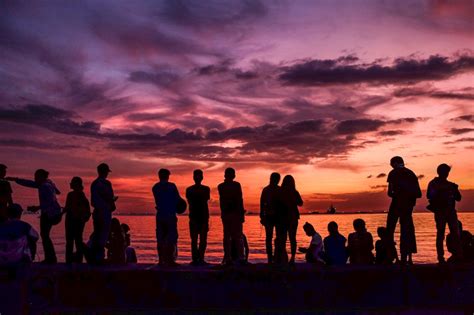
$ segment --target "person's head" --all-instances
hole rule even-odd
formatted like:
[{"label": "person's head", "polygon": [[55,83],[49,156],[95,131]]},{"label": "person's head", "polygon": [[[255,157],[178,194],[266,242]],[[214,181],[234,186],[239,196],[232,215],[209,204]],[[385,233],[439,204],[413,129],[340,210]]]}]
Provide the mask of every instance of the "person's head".
[{"label": "person's head", "polygon": [[194,170],[193,175],[193,179],[195,183],[199,185],[199,183],[200,185],[203,179],[203,171],[199,169],[195,169],[197,170]]},{"label": "person's head", "polygon": [[121,226],[120,221],[116,218],[112,218],[111,223],[111,230],[115,232],[116,232],[121,230]]},{"label": "person's head", "polygon": [[289,175],[286,175],[283,179],[281,187],[285,189],[292,190],[296,190],[295,184],[295,180],[294,180],[293,176]]},{"label": "person's head", "polygon": [[3,164],[0,164],[0,178],[4,178],[6,176],[7,170],[7,166]]},{"label": "person's head", "polygon": [[224,176],[225,180],[232,181],[234,179],[235,179],[236,176],[235,169],[230,167],[225,169],[225,173]]},{"label": "person's head", "polygon": [[332,221],[328,223],[328,231],[330,235],[333,235],[338,234],[338,224],[336,222]]},{"label": "person's head", "polygon": [[355,231],[358,232],[362,232],[366,231],[366,227],[365,222],[363,219],[358,218],[353,221],[353,226]]},{"label": "person's head", "polygon": [[130,228],[128,224],[122,223],[121,226],[122,230],[126,235],[130,230]]},{"label": "person's head", "polygon": [[387,233],[386,227],[381,226],[377,228],[377,235],[378,235],[380,239],[384,239],[386,237]]},{"label": "person's head", "polygon": [[270,185],[278,185],[279,182],[281,178],[280,174],[276,172],[273,172],[270,176]]},{"label": "person's head", "polygon": [[8,217],[9,219],[20,220],[23,212],[23,209],[20,204],[14,203],[9,206],[7,210]]},{"label": "person's head", "polygon": [[443,179],[447,179],[449,175],[451,168],[450,166],[444,163],[442,164],[440,164],[437,168],[437,173],[439,177]]},{"label": "person's head", "polygon": [[106,163],[102,163],[97,166],[97,172],[99,177],[106,178],[108,177],[108,175],[111,171],[110,167]]},{"label": "person's head", "polygon": [[170,172],[168,169],[162,168],[158,171],[158,176],[160,181],[163,182],[167,182],[169,180]]},{"label": "person's head", "polygon": [[391,164],[392,168],[397,169],[395,168],[400,168],[404,167],[404,161],[402,157],[398,156],[393,156],[390,161],[390,166]]},{"label": "person's head", "polygon": [[316,232],[316,231],[313,225],[307,222],[303,225],[303,228],[307,236],[313,236]]},{"label": "person's head", "polygon": [[71,189],[77,191],[82,191],[84,189],[83,184],[82,178],[76,176],[71,179],[70,186]]},{"label": "person's head", "polygon": [[35,182],[37,183],[41,183],[45,182],[48,178],[49,176],[49,172],[43,169],[38,169],[35,171],[34,178]]}]

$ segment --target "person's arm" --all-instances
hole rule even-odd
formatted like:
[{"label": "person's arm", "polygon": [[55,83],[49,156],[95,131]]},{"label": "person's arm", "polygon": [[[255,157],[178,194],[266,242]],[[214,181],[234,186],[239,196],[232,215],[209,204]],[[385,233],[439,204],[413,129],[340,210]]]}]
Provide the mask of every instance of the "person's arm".
[{"label": "person's arm", "polygon": [[32,188],[39,188],[39,184],[32,180],[23,179],[19,178],[13,178],[16,183],[22,186]]},{"label": "person's arm", "polygon": [[393,197],[394,196],[393,191],[393,186],[391,182],[388,182],[387,194],[389,197]]},{"label": "person's arm", "polygon": [[10,183],[7,181],[5,182],[7,186],[8,192],[7,206],[12,206],[13,204],[13,200],[12,195],[13,193]]},{"label": "person's arm", "polygon": [[373,238],[370,232],[369,234],[369,246],[370,250],[373,250],[374,248]]},{"label": "person's arm", "polygon": [[457,184],[454,184],[454,198],[457,202],[461,201],[462,197],[460,193],[459,188]]},{"label": "person's arm", "polygon": [[263,189],[261,194],[260,201],[260,219],[262,224],[265,217],[266,209],[267,205],[266,200],[267,200],[266,195],[266,191],[267,190]]},{"label": "person's arm", "polygon": [[422,192],[420,186],[418,176],[417,178],[415,174],[415,179],[413,180],[416,180],[416,198],[421,198],[422,196]]},{"label": "person's arm", "polygon": [[297,199],[297,204],[299,207],[303,206],[303,201],[301,197],[301,196],[298,191],[296,191]]},{"label": "person's arm", "polygon": [[427,188],[426,196],[428,200],[432,200],[434,198],[435,194],[434,185],[432,181],[430,181]]},{"label": "person's arm", "polygon": [[31,227],[30,228],[27,238],[28,242],[28,246],[30,250],[31,256],[31,260],[34,261],[36,256],[37,248],[37,242],[39,238],[38,232]]},{"label": "person's arm", "polygon": [[72,201],[71,192],[67,194],[65,205],[63,209],[63,212],[66,213],[70,211],[72,206]]}]

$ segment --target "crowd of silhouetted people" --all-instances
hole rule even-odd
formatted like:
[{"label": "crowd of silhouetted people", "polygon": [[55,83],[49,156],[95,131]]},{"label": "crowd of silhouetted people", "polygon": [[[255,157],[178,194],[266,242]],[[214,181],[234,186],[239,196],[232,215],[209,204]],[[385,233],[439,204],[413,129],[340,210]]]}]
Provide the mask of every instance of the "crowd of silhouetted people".
[{"label": "crowd of silhouetted people", "polygon": [[[0,265],[35,261],[36,243],[41,235],[45,264],[53,264],[57,262],[56,252],[50,236],[51,229],[64,219],[66,244],[65,259],[67,264],[87,262],[94,265],[136,263],[138,258],[132,244],[130,227],[113,216],[117,200],[111,182],[107,179],[111,170],[107,164],[103,163],[97,166],[97,177],[92,183],[90,189],[91,202],[86,198],[82,178],[72,177],[64,208],[60,206],[57,197],[60,192],[45,169],[37,169],[32,180],[6,176],[7,167],[0,163]],[[262,191],[260,201],[260,221],[265,229],[265,247],[269,264],[294,265],[297,251],[304,253],[307,263],[322,265],[367,264],[413,264],[412,255],[417,252],[415,229],[412,215],[416,200],[423,197],[416,174],[406,167],[402,158],[396,155],[390,162],[392,169],[388,175],[388,196],[392,199],[388,212],[386,226],[377,227],[378,240],[374,243],[373,236],[366,228],[365,221],[359,218],[353,221],[354,230],[347,238],[340,234],[336,222],[330,222],[327,227],[328,235],[324,239],[309,222],[303,225],[304,233],[312,239],[307,247],[297,247],[297,234],[300,216],[299,209],[304,201],[296,188],[295,178],[287,174],[279,185],[281,177],[279,173],[271,173],[269,184]],[[160,169],[158,173],[159,180],[152,188],[156,209],[156,236],[159,265],[175,266],[178,253],[178,214],[183,214],[189,207],[189,229],[191,240],[192,265],[198,266],[207,264],[205,257],[209,227],[209,212],[210,188],[202,184],[204,177],[203,170],[194,170],[193,175],[194,184],[186,189],[185,199],[181,197],[175,184],[170,181],[170,170]],[[446,262],[444,255],[444,239],[451,255],[448,262],[474,262],[474,241],[471,233],[463,229],[457,217],[456,203],[462,199],[458,186],[448,180],[450,166],[442,164],[437,167],[438,176],[430,181],[427,189],[428,209],[434,213],[436,225],[436,246],[438,262],[442,264]],[[245,212],[241,184],[235,180],[236,174],[234,168],[226,168],[224,175],[224,181],[217,186],[223,231],[223,265],[248,265],[249,245],[243,231]],[[38,191],[39,205],[26,208],[31,212],[40,212],[40,234],[29,224],[21,220],[22,207],[13,201],[10,181]],[[93,231],[88,240],[83,241],[84,227],[92,216]],[[400,224],[399,257],[394,238],[395,228],[399,220]],[[449,234],[445,237],[446,224],[449,228]],[[286,252],[289,239],[290,253]]]}]

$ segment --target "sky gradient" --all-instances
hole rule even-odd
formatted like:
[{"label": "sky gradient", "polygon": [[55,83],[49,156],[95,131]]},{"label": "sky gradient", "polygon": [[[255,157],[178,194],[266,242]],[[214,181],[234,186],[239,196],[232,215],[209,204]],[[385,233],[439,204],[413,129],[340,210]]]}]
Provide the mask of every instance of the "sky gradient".
[{"label": "sky gradient", "polygon": [[[472,1],[256,1],[62,1],[32,2],[4,1],[0,6],[0,163],[7,164],[10,176],[31,177],[36,168],[46,168],[63,193],[60,199],[64,200],[71,176],[83,176],[88,191],[98,163],[107,162],[113,170],[110,178],[119,197],[118,206],[120,212],[153,212],[152,188],[158,168],[168,167],[181,192],[192,183],[192,169],[201,168],[212,191],[211,209],[217,210],[217,184],[222,181],[224,168],[231,166],[237,170],[237,180],[242,183],[246,208],[254,213],[257,209],[258,198],[272,171],[293,175],[305,202],[304,211],[325,210],[332,202],[341,210],[385,210],[389,201],[385,192],[390,157],[403,155],[407,165],[419,176],[422,189],[434,177],[438,163],[453,165],[451,179],[459,184],[465,197],[459,210],[474,210],[474,83],[474,5]],[[14,185],[14,198],[25,206],[36,203],[36,193]]]}]

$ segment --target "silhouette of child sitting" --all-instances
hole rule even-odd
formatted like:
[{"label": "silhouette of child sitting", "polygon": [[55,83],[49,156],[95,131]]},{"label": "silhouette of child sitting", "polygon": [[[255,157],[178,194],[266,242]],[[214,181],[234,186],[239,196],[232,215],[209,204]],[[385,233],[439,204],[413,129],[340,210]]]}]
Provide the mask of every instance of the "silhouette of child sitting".
[{"label": "silhouette of child sitting", "polygon": [[125,235],[124,234],[120,222],[117,218],[113,218],[111,222],[111,229],[108,241],[106,245],[107,251],[107,259],[109,263],[114,264],[124,264],[126,261],[125,251],[126,245]]},{"label": "silhouette of child sitting", "polygon": [[[460,233],[460,239],[463,256],[462,262],[474,262],[474,239],[472,234],[468,231],[463,229],[462,222],[458,220],[458,224]],[[452,255],[448,260],[448,262],[456,262],[456,255],[454,255],[456,248],[456,239],[450,232],[446,238],[446,243],[447,249]]]},{"label": "silhouette of child sitting", "polygon": [[313,225],[307,222],[302,226],[307,236],[311,237],[311,242],[308,248],[300,247],[299,250],[300,252],[305,253],[306,262],[310,263],[325,264],[322,258],[323,254],[323,242],[322,238],[319,233],[317,233]]},{"label": "silhouette of child sitting", "polygon": [[130,228],[128,224],[122,223],[121,226],[123,232],[125,237],[125,241],[126,247],[125,251],[126,257],[126,263],[137,263],[137,258],[136,253],[134,248],[130,246],[131,244]]},{"label": "silhouette of child sitting", "polygon": [[[246,235],[242,233],[242,240],[244,252],[244,258],[243,262],[246,263],[248,263],[249,251],[249,246]],[[232,262],[237,263],[239,262],[238,255],[238,244],[235,243],[237,242],[232,241],[232,247],[231,252]]]},{"label": "silhouette of child sitting", "polygon": [[370,232],[369,233],[366,229],[365,221],[361,219],[356,219],[353,221],[353,225],[355,232],[349,234],[348,239],[348,252],[351,265],[352,264],[373,264],[374,258],[372,251],[374,249],[373,242],[373,238]]},{"label": "silhouette of child sitting", "polygon": [[385,227],[380,227],[377,229],[377,233],[380,239],[376,241],[375,246],[376,253],[375,262],[377,264],[391,264],[394,262],[398,262],[398,257],[395,245],[395,242],[391,240],[388,236],[387,231]]}]

